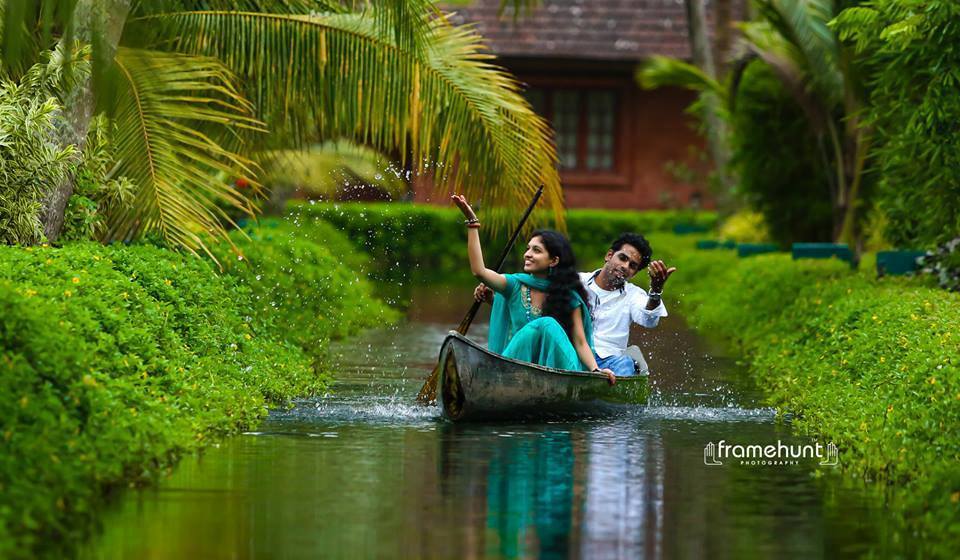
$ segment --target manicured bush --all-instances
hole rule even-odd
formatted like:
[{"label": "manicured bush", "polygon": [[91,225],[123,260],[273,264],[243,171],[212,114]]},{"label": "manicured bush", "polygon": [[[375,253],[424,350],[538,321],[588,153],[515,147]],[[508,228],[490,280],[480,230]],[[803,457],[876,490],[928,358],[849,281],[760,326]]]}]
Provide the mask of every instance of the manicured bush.
[{"label": "manicured bush", "polygon": [[720,239],[743,243],[765,243],[771,241],[769,230],[762,214],[748,210],[740,210],[727,218],[717,229],[717,235]]},{"label": "manicured bush", "polygon": [[[466,236],[460,212],[454,208],[409,204],[318,203],[314,204],[293,203],[288,210],[292,221],[308,224],[318,220],[331,223],[346,233],[358,248],[373,255],[371,264],[375,275],[388,278],[409,277],[419,274],[447,274],[465,269],[467,265],[465,246]],[[611,241],[625,230],[644,234],[657,231],[668,231],[678,224],[690,223],[712,227],[718,221],[714,212],[661,211],[639,212],[574,209],[566,213],[566,226],[580,263],[585,266],[590,265],[604,254]],[[504,226],[493,238],[489,234],[490,228],[481,229],[488,264],[493,264],[514,225]],[[536,213],[529,219],[529,229],[556,226],[547,213]],[[481,209],[477,214],[486,223],[488,215]],[[526,244],[521,238],[516,245],[521,248]]]},{"label": "manicured bush", "polygon": [[316,359],[327,341],[394,318],[395,314],[371,297],[371,286],[340,260],[359,266],[364,259],[330,226],[313,228],[326,239],[323,244],[295,236],[291,226],[280,223],[251,230],[252,241],[237,241],[246,254],[242,261],[222,250],[226,273],[218,273],[215,264],[149,245],[105,247],[94,243],[74,243],[59,249],[0,247],[0,434],[0,557],[28,556],[51,547],[73,545],[89,530],[105,491],[113,486],[151,480],[171,467],[179,456],[226,434],[255,425],[270,404],[326,390],[329,379]]},{"label": "manicured bush", "polygon": [[326,222],[295,223],[289,220],[267,219],[256,225],[248,225],[243,232],[236,232],[231,236],[244,258],[239,258],[221,245],[219,260],[227,273],[237,278],[239,284],[250,289],[253,296],[252,316],[255,323],[265,317],[273,325],[282,325],[280,333],[285,340],[293,341],[317,360],[322,357],[329,340],[345,337],[360,330],[393,322],[399,318],[399,314],[376,298],[364,271],[370,269],[369,257],[348,241],[341,232]]},{"label": "manicured bush", "polygon": [[937,290],[928,279],[902,277],[875,279],[870,265],[861,273],[851,272],[847,264],[837,261],[791,261],[789,255],[765,255],[742,260],[723,252],[697,252],[682,238],[656,236],[653,241],[671,254],[671,263],[680,269],[670,282],[668,294],[677,294],[685,316],[702,332],[723,334],[751,358],[750,370],[778,410],[795,415],[794,424],[800,429],[835,442],[841,449],[842,466],[866,477],[907,484],[903,506],[910,528],[931,541],[930,550],[941,554],[960,539],[960,439],[956,438],[960,423],[960,295]]}]

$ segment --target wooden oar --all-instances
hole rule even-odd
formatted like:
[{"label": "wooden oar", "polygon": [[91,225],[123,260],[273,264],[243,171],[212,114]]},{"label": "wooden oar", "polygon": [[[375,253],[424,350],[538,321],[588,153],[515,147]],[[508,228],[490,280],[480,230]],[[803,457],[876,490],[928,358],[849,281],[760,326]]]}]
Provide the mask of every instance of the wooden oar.
[{"label": "wooden oar", "polygon": [[[505,247],[497,263],[495,270],[499,272],[513,247],[527,220],[540,198],[544,187],[541,185],[535,194],[531,203],[526,210]],[[419,404],[424,405],[432,404],[436,401],[438,380],[441,366],[439,362],[434,368],[419,392],[416,400]],[[465,336],[482,303],[475,300],[470,309],[455,331]]]}]

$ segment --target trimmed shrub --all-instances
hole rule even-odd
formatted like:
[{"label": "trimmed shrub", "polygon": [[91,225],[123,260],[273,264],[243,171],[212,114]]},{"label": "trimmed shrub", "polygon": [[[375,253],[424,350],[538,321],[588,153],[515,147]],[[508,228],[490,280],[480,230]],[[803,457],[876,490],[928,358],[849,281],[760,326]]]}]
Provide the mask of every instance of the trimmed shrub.
[{"label": "trimmed shrub", "polygon": [[386,306],[376,297],[364,271],[370,267],[369,257],[350,243],[344,235],[330,224],[322,221],[300,224],[278,219],[268,219],[257,225],[249,225],[241,232],[233,232],[232,238],[242,252],[243,259],[221,247],[219,260],[227,273],[237,278],[239,284],[249,289],[253,296],[251,314],[255,323],[265,319],[276,325],[282,325],[280,333],[285,340],[294,342],[313,357],[318,368],[329,341],[347,336],[363,329],[394,322],[400,317],[398,312]]},{"label": "trimmed shrub", "polygon": [[741,210],[728,217],[718,228],[717,234],[720,239],[734,241],[740,243],[765,243],[770,241],[769,230],[762,214],[748,210]]},{"label": "trimmed shrub", "polygon": [[841,449],[841,463],[847,470],[894,483],[907,483],[902,509],[909,525],[923,537],[932,551],[943,555],[960,539],[960,469],[960,439],[956,438],[960,421],[960,294],[949,294],[932,287],[928,279],[897,277],[877,279],[870,273],[852,273],[846,264],[838,261],[791,261],[788,255],[764,255],[742,260],[723,252],[696,252],[686,239],[659,236],[653,242],[667,249],[678,272],[671,280],[670,294],[680,294],[684,315],[700,330],[725,336],[751,357],[751,371],[779,412],[795,415],[793,423],[800,429],[834,441]]},{"label": "trimmed shrub", "polygon": [[0,557],[27,556],[54,546],[69,547],[89,531],[106,490],[121,484],[147,482],[168,470],[181,455],[225,435],[254,426],[272,404],[326,390],[329,380],[317,360],[326,341],[396,317],[371,295],[370,284],[356,275],[354,267],[340,265],[341,253],[349,248],[346,261],[358,265],[364,260],[332,227],[314,228],[325,235],[324,244],[293,236],[288,224],[251,230],[252,241],[239,240],[246,256],[242,262],[222,251],[228,274],[217,274],[212,263],[148,245],[106,247],[93,243],[73,243],[59,249],[0,247],[0,405],[2,448],[0,464]]},{"label": "trimmed shrub", "polygon": [[[350,203],[291,203],[288,216],[296,223],[329,222],[348,235],[357,247],[373,256],[374,275],[383,278],[415,277],[419,273],[448,274],[467,269],[467,259],[465,250],[466,236],[460,212],[456,208],[425,205],[386,203],[372,204]],[[714,212],[664,211],[641,212],[575,209],[567,211],[566,226],[582,267],[586,267],[602,257],[611,242],[622,232],[631,231],[645,235],[650,232],[669,231],[677,224],[693,224],[713,227],[718,219]],[[487,259],[492,266],[510,232],[502,231],[491,238],[487,227],[481,231]],[[546,214],[534,213],[528,223],[529,230],[539,227],[554,227],[554,223]],[[487,217],[481,209],[478,213],[483,221]],[[525,240],[518,240],[517,246],[522,248]],[[513,230],[511,225],[504,229]]]}]

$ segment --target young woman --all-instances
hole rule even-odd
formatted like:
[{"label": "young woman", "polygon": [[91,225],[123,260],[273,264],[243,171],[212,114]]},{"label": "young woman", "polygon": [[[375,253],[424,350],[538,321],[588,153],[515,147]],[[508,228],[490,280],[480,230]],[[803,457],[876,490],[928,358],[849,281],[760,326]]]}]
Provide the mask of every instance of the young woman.
[{"label": "young woman", "polygon": [[506,357],[559,369],[592,371],[605,374],[612,385],[616,379],[612,370],[598,368],[592,346],[592,327],[586,293],[575,267],[575,259],[569,243],[563,235],[551,230],[539,230],[533,233],[524,254],[523,273],[503,275],[485,266],[478,232],[480,224],[475,213],[462,195],[452,195],[452,199],[466,218],[469,261],[473,275],[495,291],[488,348]]}]

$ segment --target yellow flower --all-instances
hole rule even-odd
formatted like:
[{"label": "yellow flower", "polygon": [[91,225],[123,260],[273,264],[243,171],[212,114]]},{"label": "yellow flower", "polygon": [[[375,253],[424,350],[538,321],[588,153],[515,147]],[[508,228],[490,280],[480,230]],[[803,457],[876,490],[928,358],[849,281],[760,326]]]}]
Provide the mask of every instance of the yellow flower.
[{"label": "yellow flower", "polygon": [[950,499],[952,503],[956,503],[960,502],[960,491],[956,491],[958,492],[953,492],[950,497]]},{"label": "yellow flower", "polygon": [[45,264],[49,265],[53,263],[53,259],[52,258],[48,258],[47,260],[46,258]]},{"label": "yellow flower", "polygon": [[248,333],[247,332],[244,336],[246,340],[251,340],[252,338],[252,336]]},{"label": "yellow flower", "polygon": [[80,280],[78,277],[73,277],[72,279],[72,283],[77,284],[81,281]]},{"label": "yellow flower", "polygon": [[172,285],[172,281],[168,279],[164,279],[164,283],[168,286]]},{"label": "yellow flower", "polygon": [[72,295],[72,291],[70,290],[65,290],[63,294],[64,294],[65,297],[71,297]]},{"label": "yellow flower", "polygon": [[880,359],[880,363],[885,363],[885,357],[881,356]]}]

